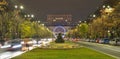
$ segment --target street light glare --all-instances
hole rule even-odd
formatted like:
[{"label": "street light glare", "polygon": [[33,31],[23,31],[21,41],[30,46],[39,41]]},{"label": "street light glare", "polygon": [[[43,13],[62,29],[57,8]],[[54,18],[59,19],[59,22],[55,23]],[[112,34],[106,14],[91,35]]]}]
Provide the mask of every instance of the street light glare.
[{"label": "street light glare", "polygon": [[108,30],[108,33],[110,33],[110,30]]},{"label": "street light glare", "polygon": [[103,9],[104,8],[107,6],[103,5]]},{"label": "street light glare", "polygon": [[45,25],[43,24],[42,24],[43,26]]},{"label": "street light glare", "polygon": [[40,23],[40,21],[37,22]]},{"label": "street light glare", "polygon": [[78,22],[81,23],[81,21]]},{"label": "street light glare", "polygon": [[32,13],[31,17],[34,18],[34,15]]},{"label": "street light glare", "polygon": [[93,17],[96,17],[96,15],[93,15]]},{"label": "street light glare", "polygon": [[22,6],[20,6],[20,9],[24,9],[24,7]]},{"label": "street light glare", "polygon": [[18,6],[17,5],[14,6],[17,10]]},{"label": "street light glare", "polygon": [[26,15],[29,17],[30,17],[30,15]]},{"label": "street light glare", "polygon": [[107,8],[111,8],[108,4]]}]

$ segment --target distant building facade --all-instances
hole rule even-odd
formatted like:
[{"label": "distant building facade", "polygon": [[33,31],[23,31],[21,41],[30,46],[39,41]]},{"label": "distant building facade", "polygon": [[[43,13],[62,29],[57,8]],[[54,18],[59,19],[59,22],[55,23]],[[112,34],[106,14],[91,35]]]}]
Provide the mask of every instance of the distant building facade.
[{"label": "distant building facade", "polygon": [[53,32],[55,36],[59,33],[62,33],[63,35],[63,37],[70,28],[71,30],[71,25],[70,27],[72,20],[72,15],[68,14],[57,14],[53,15],[47,15],[46,25],[52,32],[53,30]]},{"label": "distant building facade", "polygon": [[61,15],[57,14],[59,15],[47,15],[47,26],[69,26],[72,20],[72,15],[68,14],[59,14]]}]

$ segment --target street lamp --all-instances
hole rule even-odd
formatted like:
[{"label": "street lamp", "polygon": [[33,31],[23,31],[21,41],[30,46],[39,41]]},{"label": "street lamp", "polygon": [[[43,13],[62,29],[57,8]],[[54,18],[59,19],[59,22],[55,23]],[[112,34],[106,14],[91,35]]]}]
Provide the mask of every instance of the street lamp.
[{"label": "street lamp", "polygon": [[81,21],[78,22],[81,23]]},{"label": "street lamp", "polygon": [[34,18],[34,15],[32,13],[31,17]]},{"label": "street lamp", "polygon": [[107,6],[103,5],[103,9],[104,8]]},{"label": "street lamp", "polygon": [[17,5],[14,6],[17,10],[18,6]]},{"label": "street lamp", "polygon": [[95,18],[96,16],[94,13],[93,17]]},{"label": "street lamp", "polygon": [[110,30],[108,30],[108,33],[110,33]]},{"label": "street lamp", "polygon": [[[103,25],[103,20],[105,17],[106,16],[110,16],[110,12],[111,14],[114,10],[114,8],[112,8],[112,7],[108,5],[109,6],[104,5],[102,6],[103,8],[99,11],[101,11],[102,23]],[[103,32],[103,38],[104,36],[104,31]],[[109,30],[108,33],[110,32]],[[103,29],[104,30],[104,26]]]},{"label": "street lamp", "polygon": [[[24,9],[24,7],[23,6],[15,5],[14,4],[15,11],[14,9],[15,14],[14,15],[16,23],[17,22],[15,26],[16,27],[14,27],[12,32],[14,33],[13,36],[14,34],[15,38],[20,37],[20,32],[18,31],[19,27],[19,25],[20,21],[19,21],[17,16],[18,16],[22,9]],[[16,36],[17,36],[18,37],[16,37]]]},{"label": "street lamp", "polygon": [[30,15],[29,13],[28,15],[24,15],[25,18],[34,18],[36,16],[32,14]]},{"label": "street lamp", "polygon": [[43,26],[44,26],[44,24],[40,24]]},{"label": "street lamp", "polygon": [[30,15],[27,15],[27,17],[30,17]]},{"label": "street lamp", "polygon": [[114,8],[110,7],[109,5],[107,6],[103,5],[103,9],[100,11],[103,13],[108,13],[108,14],[114,11]]},{"label": "street lamp", "polygon": [[40,23],[40,21],[37,22]]},{"label": "street lamp", "polygon": [[21,4],[20,9],[22,9],[23,11],[24,8]]},{"label": "street lamp", "polygon": [[23,10],[24,8],[24,6],[20,5],[22,6],[15,5],[14,7],[15,9],[19,9]]}]

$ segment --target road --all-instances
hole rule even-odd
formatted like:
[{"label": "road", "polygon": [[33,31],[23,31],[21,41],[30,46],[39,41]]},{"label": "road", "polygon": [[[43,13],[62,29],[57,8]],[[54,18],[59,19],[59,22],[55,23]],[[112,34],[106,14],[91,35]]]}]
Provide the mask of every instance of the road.
[{"label": "road", "polygon": [[[7,51],[7,48],[10,46],[8,45],[4,46],[3,45],[1,49],[0,47],[0,59],[9,59],[16,56],[20,55],[25,52],[28,52],[26,51],[19,51],[21,50],[13,51]],[[47,43],[48,45],[52,40],[51,39],[47,41],[46,40],[46,39],[41,40],[43,41],[39,41],[42,42],[45,47]],[[31,50],[35,48],[35,46],[37,46],[41,47],[41,44],[33,44],[33,46],[29,47],[29,50]],[[16,47],[19,46],[18,44]]]},{"label": "road", "polygon": [[9,59],[13,57],[21,54],[25,52],[22,51],[7,51],[3,53],[0,53],[0,59]]},{"label": "road", "polygon": [[114,46],[103,44],[94,43],[81,41],[80,42],[76,42],[81,45],[82,45],[91,49],[93,49],[97,51],[98,51],[111,56],[117,58],[115,59],[120,59],[120,46]]}]

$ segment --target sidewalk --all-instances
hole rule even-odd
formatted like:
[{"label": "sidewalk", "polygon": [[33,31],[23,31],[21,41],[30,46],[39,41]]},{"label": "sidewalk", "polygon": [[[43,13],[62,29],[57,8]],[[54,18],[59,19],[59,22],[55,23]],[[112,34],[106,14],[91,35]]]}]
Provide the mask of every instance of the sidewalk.
[{"label": "sidewalk", "polygon": [[[107,44],[94,43],[90,42],[85,42],[83,43],[91,45],[96,46],[102,46],[102,48],[104,48],[112,50],[119,52],[120,52],[120,46],[114,46]],[[82,43],[84,42],[80,42]]]}]

